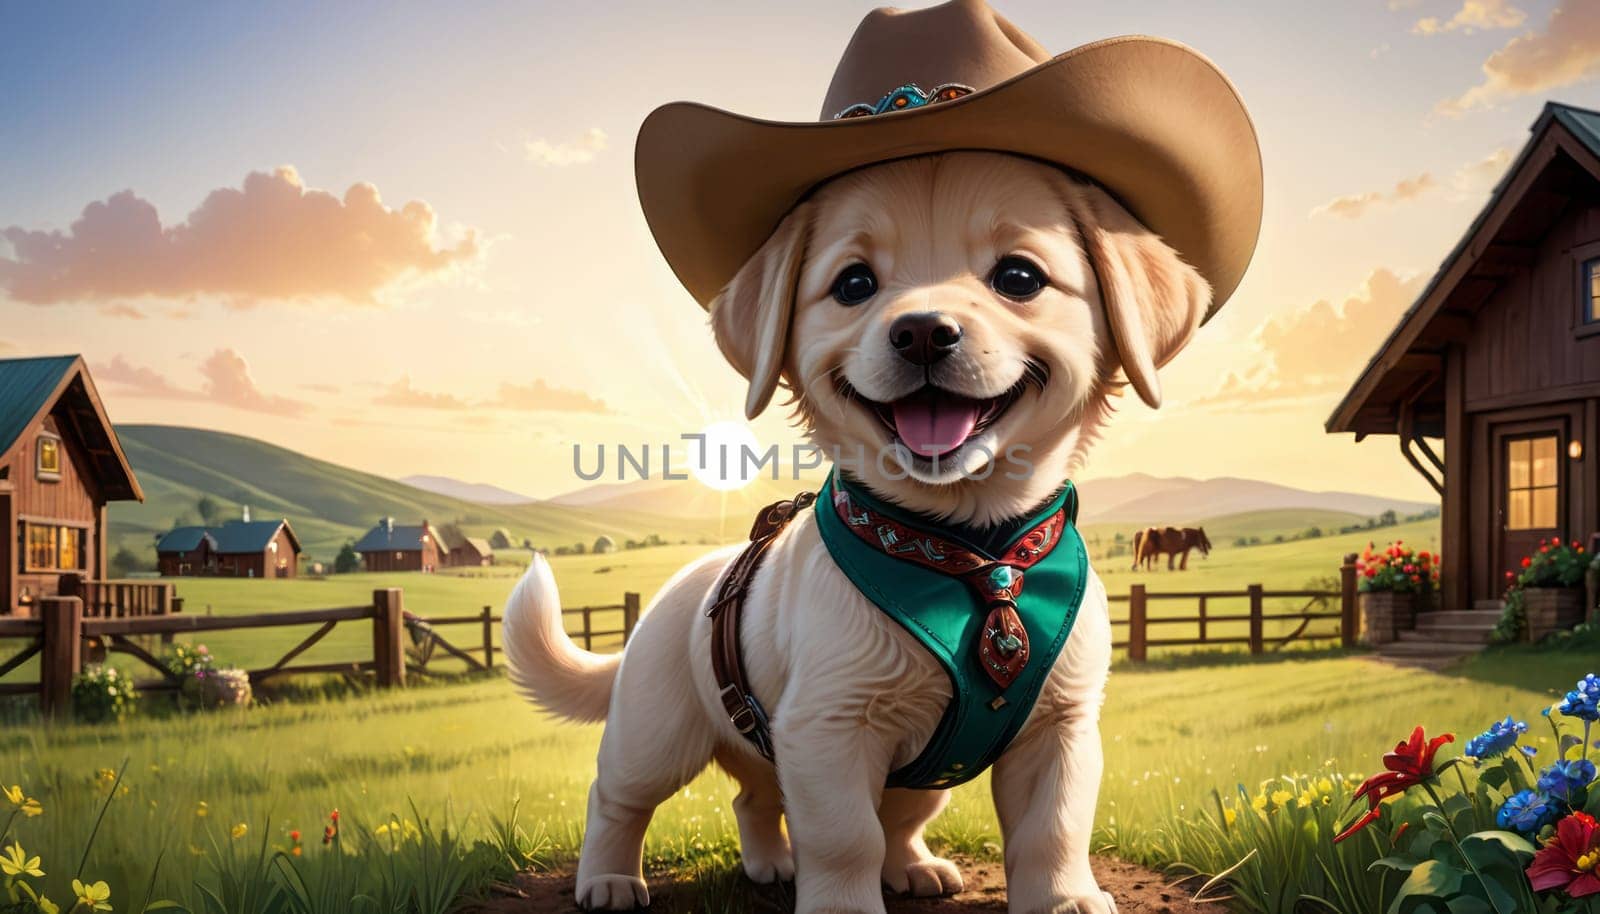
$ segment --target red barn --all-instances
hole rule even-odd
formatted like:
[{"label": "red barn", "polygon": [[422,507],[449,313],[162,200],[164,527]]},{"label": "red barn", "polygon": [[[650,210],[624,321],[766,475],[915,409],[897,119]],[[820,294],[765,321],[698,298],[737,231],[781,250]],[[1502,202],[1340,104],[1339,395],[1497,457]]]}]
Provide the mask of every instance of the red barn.
[{"label": "red barn", "polygon": [[59,594],[62,576],[73,575],[92,581],[104,580],[107,563],[107,503],[144,498],[82,359],[76,356],[55,357],[0,360],[0,528],[0,614],[28,614],[37,598]]},{"label": "red barn", "polygon": [[164,576],[218,576],[256,578],[291,578],[297,576],[301,546],[286,519],[268,521],[239,520],[212,527],[189,526],[176,528],[163,536],[157,545],[159,571]]},{"label": "red barn", "polygon": [[367,572],[390,571],[413,571],[432,572],[443,565],[448,554],[443,551],[442,540],[438,530],[426,520],[415,526],[396,525],[393,518],[385,517],[355,544],[355,551],[362,556],[364,568]]}]

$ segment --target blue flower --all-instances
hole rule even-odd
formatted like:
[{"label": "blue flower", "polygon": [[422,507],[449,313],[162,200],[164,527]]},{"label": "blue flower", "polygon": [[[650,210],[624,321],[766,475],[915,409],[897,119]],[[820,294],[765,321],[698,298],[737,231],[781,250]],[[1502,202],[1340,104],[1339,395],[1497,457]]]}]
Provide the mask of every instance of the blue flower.
[{"label": "blue flower", "polygon": [[1582,719],[1589,722],[1600,720],[1600,678],[1591,672],[1577,683],[1575,689],[1568,692],[1559,706],[1559,711],[1565,715]]},{"label": "blue flower", "polygon": [[1523,790],[1509,798],[1503,803],[1496,816],[1497,823],[1501,828],[1513,830],[1526,835],[1533,835],[1556,818],[1557,812],[1543,793],[1530,790]]},{"label": "blue flower", "polygon": [[1540,775],[1537,784],[1539,791],[1551,798],[1570,803],[1574,791],[1586,788],[1596,777],[1596,767],[1594,763],[1585,759],[1577,759],[1568,761],[1561,761],[1548,766]]},{"label": "blue flower", "polygon": [[1511,750],[1516,744],[1519,736],[1527,731],[1527,723],[1514,720],[1508,715],[1504,720],[1493,723],[1487,730],[1468,741],[1465,747],[1465,755],[1482,760],[1498,757]]}]

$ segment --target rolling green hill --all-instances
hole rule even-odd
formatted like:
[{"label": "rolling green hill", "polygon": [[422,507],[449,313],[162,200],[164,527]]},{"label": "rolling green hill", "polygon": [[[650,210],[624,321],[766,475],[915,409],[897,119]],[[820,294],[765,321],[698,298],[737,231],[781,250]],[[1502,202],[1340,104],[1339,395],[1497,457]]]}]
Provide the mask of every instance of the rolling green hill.
[{"label": "rolling green hill", "polygon": [[[381,517],[392,516],[404,524],[425,519],[441,524],[456,521],[467,534],[486,536],[496,528],[506,528],[519,543],[524,537],[541,547],[592,541],[602,533],[620,541],[656,534],[671,541],[716,538],[717,522],[624,510],[611,506],[600,508],[539,503],[503,506],[473,504],[316,459],[247,437],[190,428],[148,425],[118,426],[118,435],[146,494],[145,503],[114,503],[110,510],[113,550],[126,546],[153,563],[153,539],[179,522],[199,523],[194,506],[202,495],[219,502],[227,517],[236,517],[241,505],[249,505],[255,519],[287,517],[310,557],[328,562],[346,539],[358,537]],[[733,527],[742,532],[743,521]]]}]

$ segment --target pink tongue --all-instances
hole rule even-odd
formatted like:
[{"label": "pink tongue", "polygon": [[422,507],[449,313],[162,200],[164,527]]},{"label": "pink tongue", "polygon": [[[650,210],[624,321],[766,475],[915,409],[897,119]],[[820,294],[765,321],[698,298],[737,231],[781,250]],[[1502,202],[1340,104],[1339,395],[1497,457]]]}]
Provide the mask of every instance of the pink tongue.
[{"label": "pink tongue", "polygon": [[898,436],[913,452],[926,457],[941,456],[956,449],[970,436],[978,420],[979,409],[977,402],[946,394],[937,394],[925,390],[892,403],[894,423]]}]

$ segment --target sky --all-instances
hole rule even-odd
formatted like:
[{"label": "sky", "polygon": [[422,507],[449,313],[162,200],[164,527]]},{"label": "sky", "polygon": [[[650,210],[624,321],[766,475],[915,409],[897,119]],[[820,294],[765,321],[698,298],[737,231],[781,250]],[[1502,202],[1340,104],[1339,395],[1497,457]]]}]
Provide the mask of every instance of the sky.
[{"label": "sky", "polygon": [[[718,355],[701,311],[660,258],[639,211],[632,175],[633,136],[654,106],[685,99],[778,120],[813,120],[838,57],[867,3],[680,3],[4,4],[0,15],[0,357],[82,352],[115,421],[190,425],[235,432],[382,475],[440,474],[544,497],[576,488],[572,448],[665,442],[742,414],[744,382]],[[1322,432],[1329,411],[1480,207],[1547,99],[1600,108],[1600,3],[1571,0],[1378,0],[1267,2],[997,0],[999,10],[1054,52],[1112,35],[1144,33],[1180,40],[1212,58],[1237,85],[1261,136],[1267,204],[1260,245],[1238,293],[1164,372],[1165,406],[1153,411],[1127,396],[1084,475],[1246,476],[1309,488],[1432,497],[1389,437],[1357,443]],[[752,429],[762,444],[794,441],[781,410],[770,410]]]}]

